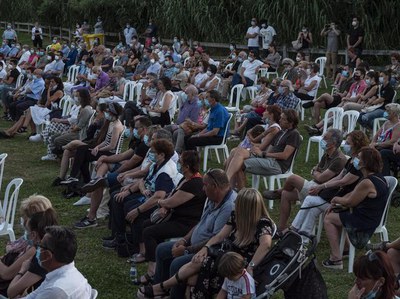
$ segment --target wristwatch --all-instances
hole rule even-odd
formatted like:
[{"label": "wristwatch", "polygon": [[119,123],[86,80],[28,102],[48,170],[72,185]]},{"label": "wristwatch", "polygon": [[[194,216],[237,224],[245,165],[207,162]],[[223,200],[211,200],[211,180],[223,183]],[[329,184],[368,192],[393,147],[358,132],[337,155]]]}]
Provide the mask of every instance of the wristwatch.
[{"label": "wristwatch", "polygon": [[255,263],[252,261],[251,261],[248,266],[252,268],[256,267],[255,266]]}]

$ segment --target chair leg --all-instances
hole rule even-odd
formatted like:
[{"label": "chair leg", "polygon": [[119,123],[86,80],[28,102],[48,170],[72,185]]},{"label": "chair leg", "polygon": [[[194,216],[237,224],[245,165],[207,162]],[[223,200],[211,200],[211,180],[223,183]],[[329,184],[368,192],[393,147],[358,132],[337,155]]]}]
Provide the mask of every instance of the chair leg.
[{"label": "chair leg", "polygon": [[[269,179],[269,190],[273,191],[274,189],[275,191],[275,178],[272,176],[270,176]],[[273,200],[269,200],[268,203],[269,209],[272,210],[273,208],[274,202]]]},{"label": "chair leg", "polygon": [[388,232],[385,226],[383,226],[382,229],[382,234],[381,232],[383,240],[381,241],[389,241],[388,234]]},{"label": "chair leg", "polygon": [[317,235],[316,233],[317,239],[317,243],[321,242],[320,241],[323,227],[324,213],[321,213],[319,217],[318,227],[317,230]]},{"label": "chair leg", "polygon": [[214,149],[215,151],[218,163],[221,164],[221,161],[219,156],[218,149],[216,148]]},{"label": "chair leg", "polygon": [[207,171],[207,167],[208,153],[208,148],[204,148],[203,166],[203,172],[205,173]]},{"label": "chair leg", "polygon": [[11,242],[14,242],[15,240],[15,235],[13,229],[9,229],[8,232],[9,237]]},{"label": "chair leg", "polygon": [[353,271],[353,267],[355,256],[355,248],[350,242],[349,249],[349,259],[348,263],[349,261],[348,268],[348,273],[352,273]]},{"label": "chair leg", "polygon": [[257,191],[259,188],[259,184],[260,176],[258,175],[253,174],[252,177],[252,188],[256,189]]},{"label": "chair leg", "polygon": [[306,157],[305,162],[307,163],[308,162],[310,149],[311,140],[309,139],[307,147]]}]

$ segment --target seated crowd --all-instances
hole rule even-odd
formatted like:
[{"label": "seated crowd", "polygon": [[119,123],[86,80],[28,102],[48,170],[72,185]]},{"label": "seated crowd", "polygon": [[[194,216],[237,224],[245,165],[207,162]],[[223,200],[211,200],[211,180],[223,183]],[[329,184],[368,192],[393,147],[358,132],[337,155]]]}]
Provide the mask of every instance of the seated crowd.
[{"label": "seated crowd", "polygon": [[[271,44],[267,51],[277,59],[261,60],[254,51],[237,51],[233,46],[228,57],[218,64],[203,47],[189,48],[182,38],[180,46],[171,47],[156,42],[145,48],[134,35],[129,44],[119,43],[113,50],[97,43],[90,45],[61,42],[56,39],[46,50],[13,43],[6,54],[0,50],[0,68],[7,66],[6,74],[0,80],[0,94],[5,118],[15,123],[0,134],[0,138],[8,139],[30,130],[29,142],[44,142],[46,151],[41,160],[61,161],[59,174],[53,181],[52,186],[67,186],[63,194],[66,198],[82,196],[74,205],[90,205],[87,213],[73,225],[77,229],[96,227],[100,218],[108,217],[110,235],[102,239],[103,248],[113,249],[133,263],[147,263],[146,271],[138,280],[138,298],[154,298],[170,294],[171,298],[208,298],[218,294],[217,299],[240,295],[250,299],[255,293],[254,271],[273,245],[272,238],[280,238],[289,230],[312,236],[320,214],[324,216],[324,225],[330,248],[330,256],[322,263],[326,268],[343,269],[343,255],[339,246],[341,229],[345,229],[352,244],[359,248],[365,247],[382,217],[390,188],[384,177],[396,172],[400,164],[400,104],[393,103],[394,91],[391,69],[378,72],[366,69],[367,63],[359,62],[355,68],[348,64],[338,69],[333,93],[317,94],[321,79],[318,64],[286,58],[280,62],[275,45]],[[9,245],[10,260],[0,262],[0,279],[10,282],[1,293],[12,298],[25,295],[25,289],[35,289],[26,298],[90,298],[92,289],[73,264],[76,251],[76,237],[71,230],[57,226],[57,216],[48,198],[33,196],[23,201],[22,210],[26,235]],[[306,128],[310,135],[322,135],[319,146],[324,155],[312,169],[310,181],[300,174],[291,174],[280,189],[261,192],[246,186],[246,174],[266,176],[285,174],[291,169],[303,139],[298,130],[301,110],[312,107],[315,124]],[[375,245],[375,249],[388,250],[391,266],[385,253],[377,252],[375,258],[388,272],[362,272],[366,263],[361,257],[354,266],[359,280],[375,280],[374,286],[357,284],[351,292],[364,288],[365,294],[376,289],[394,294],[385,287],[399,270],[399,241]],[[352,129],[347,132],[332,128],[323,132],[322,110],[334,107],[359,111],[358,124],[372,131],[375,119],[385,117],[385,121],[370,141],[365,131]],[[233,135],[242,140],[230,153],[222,169],[216,168],[201,174],[199,148],[226,142],[231,118],[235,119]],[[234,86],[241,84],[249,88],[257,83],[259,87],[254,97],[233,116],[223,104]],[[268,213],[264,200],[280,199],[279,218],[276,226]],[[284,68],[284,74],[271,80],[258,76],[260,68],[272,72],[278,71],[281,63]],[[221,257],[210,254],[216,246],[229,247],[232,252]],[[78,69],[74,81],[64,82],[61,78],[72,68]],[[301,208],[290,225],[291,206],[299,200]],[[132,81],[135,86],[134,97],[128,100],[125,90]],[[58,278],[69,275],[69,283]],[[344,209],[337,213],[339,204]]]}]

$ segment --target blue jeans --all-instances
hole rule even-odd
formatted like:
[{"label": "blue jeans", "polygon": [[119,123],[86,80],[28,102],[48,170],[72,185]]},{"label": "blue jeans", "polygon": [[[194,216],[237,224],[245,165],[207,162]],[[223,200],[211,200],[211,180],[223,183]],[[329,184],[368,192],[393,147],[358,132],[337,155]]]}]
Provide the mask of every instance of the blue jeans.
[{"label": "blue jeans", "polygon": [[[169,242],[164,242],[158,245],[156,251],[156,269],[154,279],[154,283],[159,283],[166,280],[176,274],[182,266],[190,262],[194,254],[189,254],[174,258],[171,251],[174,244],[175,244],[174,240]],[[184,298],[186,286],[179,284],[171,289],[171,298]]]},{"label": "blue jeans", "polygon": [[375,118],[379,118],[384,116],[383,115],[385,111],[384,109],[377,109],[375,110],[370,112],[364,113],[360,113],[360,115],[357,121],[358,123],[364,127],[367,127],[371,129],[373,128],[373,123]]},{"label": "blue jeans", "polygon": [[[242,83],[242,79],[240,75],[237,73],[233,75],[232,80],[232,87],[238,84],[240,84]],[[252,86],[254,83],[255,82],[247,77],[245,77],[246,82],[245,87]]]}]

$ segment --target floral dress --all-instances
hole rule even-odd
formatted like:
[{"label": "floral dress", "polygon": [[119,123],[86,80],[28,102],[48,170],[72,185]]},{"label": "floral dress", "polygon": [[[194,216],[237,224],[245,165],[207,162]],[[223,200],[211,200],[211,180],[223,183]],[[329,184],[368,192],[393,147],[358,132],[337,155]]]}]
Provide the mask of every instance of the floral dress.
[{"label": "floral dress", "polygon": [[[191,292],[191,298],[197,299],[202,298],[213,298],[214,295],[218,293],[222,285],[224,278],[218,275],[218,261],[220,256],[217,258],[209,256],[203,261],[202,267],[199,273],[196,285]],[[258,221],[256,230],[253,241],[249,244],[243,247],[239,247],[234,244],[236,228],[235,212],[232,211],[230,218],[226,224],[232,226],[232,230],[228,237],[222,242],[221,247],[223,248],[230,247],[229,251],[233,251],[242,255],[247,263],[249,263],[254,255],[259,245],[259,239],[264,235],[272,235],[273,231],[273,224],[272,220],[265,216],[264,216]]]}]

